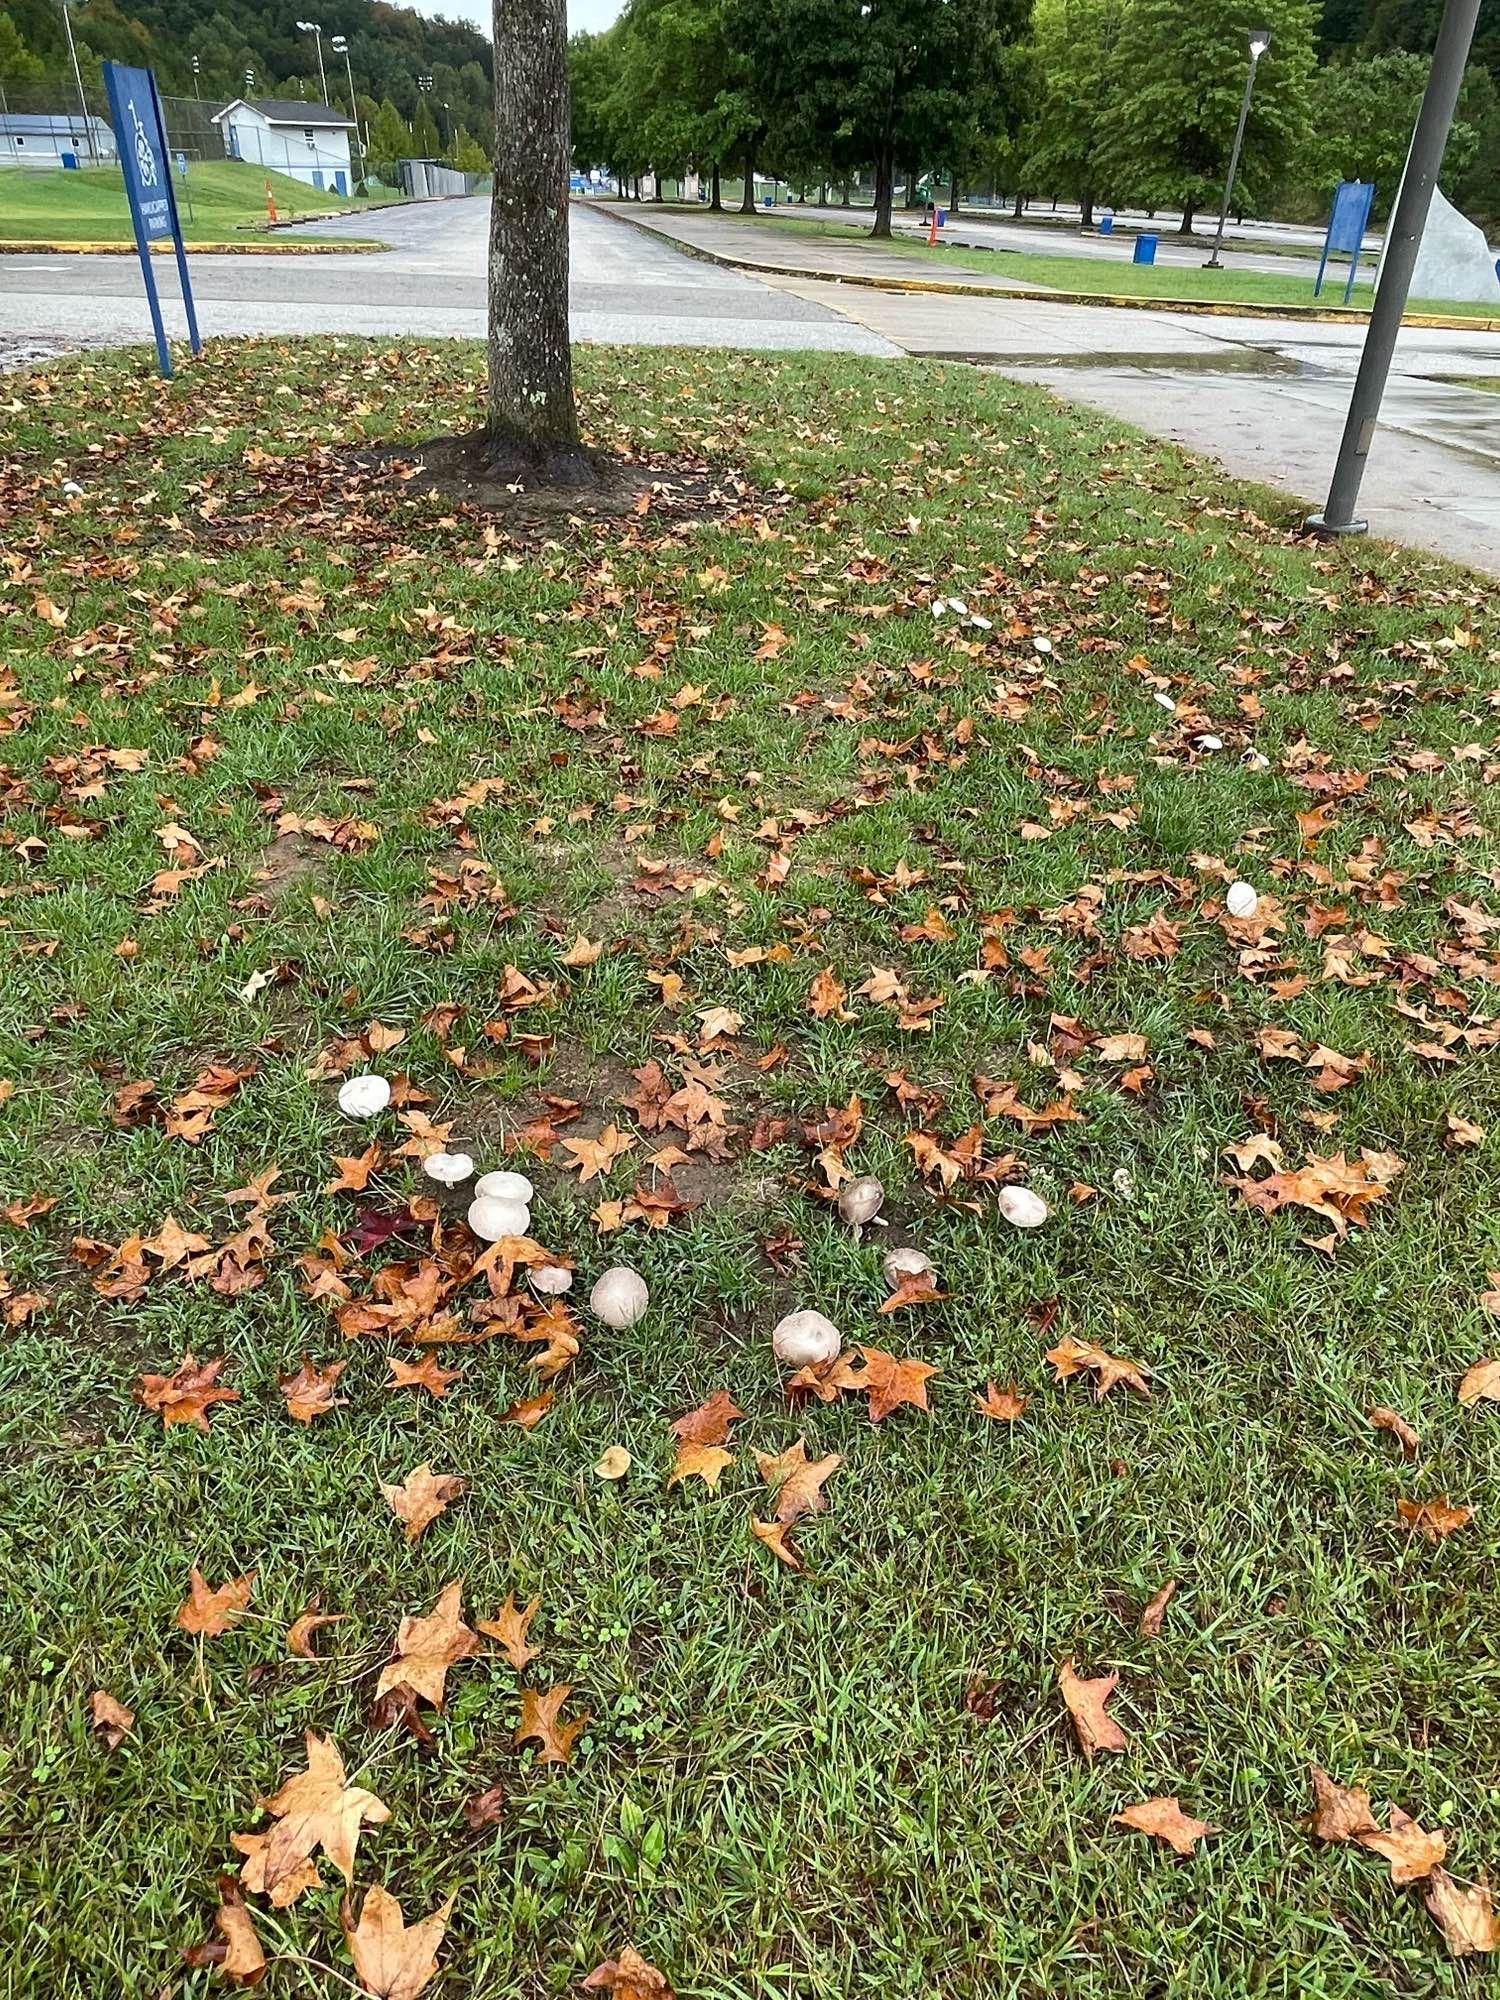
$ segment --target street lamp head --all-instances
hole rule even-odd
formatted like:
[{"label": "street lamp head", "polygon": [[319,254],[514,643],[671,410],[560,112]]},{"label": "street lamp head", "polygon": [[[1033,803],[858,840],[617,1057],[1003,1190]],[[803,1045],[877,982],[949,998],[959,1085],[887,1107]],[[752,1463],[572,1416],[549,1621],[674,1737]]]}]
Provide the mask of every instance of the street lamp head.
[{"label": "street lamp head", "polygon": [[330,46],[335,53],[347,53],[349,45],[347,39],[343,34],[332,36]]},{"label": "street lamp head", "polygon": [[321,24],[307,20],[299,20],[295,23],[299,31],[306,32],[321,32]]},{"label": "street lamp head", "polygon": [[1250,30],[1249,39],[1249,48],[1252,61],[1258,61],[1270,45],[1272,39],[1271,30],[1264,28]]}]

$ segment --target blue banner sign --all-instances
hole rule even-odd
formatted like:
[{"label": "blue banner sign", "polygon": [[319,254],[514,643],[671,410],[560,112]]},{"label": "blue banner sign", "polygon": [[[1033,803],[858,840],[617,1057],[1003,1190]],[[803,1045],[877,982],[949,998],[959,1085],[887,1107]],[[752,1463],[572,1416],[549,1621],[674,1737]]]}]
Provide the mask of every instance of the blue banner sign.
[{"label": "blue banner sign", "polygon": [[152,263],[151,242],[163,238],[173,239],[192,350],[196,356],[201,349],[175,195],[168,163],[169,153],[159,96],[152,70],[106,62],[103,71],[111,116],[155,337],[161,374],[170,378],[172,367]]},{"label": "blue banner sign", "polygon": [[1333,254],[1347,255],[1350,261],[1343,302],[1347,306],[1351,297],[1375,191],[1373,183],[1351,181],[1340,183],[1335,192],[1314,293],[1315,298],[1320,295],[1329,258]]}]

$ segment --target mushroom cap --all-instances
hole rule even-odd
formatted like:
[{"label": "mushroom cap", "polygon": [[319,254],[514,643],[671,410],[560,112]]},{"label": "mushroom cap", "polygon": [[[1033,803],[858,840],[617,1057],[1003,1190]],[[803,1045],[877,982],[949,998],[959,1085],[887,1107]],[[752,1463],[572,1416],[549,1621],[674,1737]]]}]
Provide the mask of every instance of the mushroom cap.
[{"label": "mushroom cap", "polygon": [[589,1305],[596,1317],[617,1330],[627,1330],[644,1316],[649,1302],[649,1292],[645,1281],[637,1272],[623,1265],[617,1265],[605,1271],[591,1289]]},{"label": "mushroom cap", "polygon": [[862,1176],[848,1183],[841,1191],[838,1200],[839,1214],[852,1226],[857,1227],[872,1220],[884,1203],[885,1191],[882,1182],[874,1176]]},{"label": "mushroom cap", "polygon": [[835,1359],[843,1346],[843,1338],[839,1329],[823,1314],[806,1308],[785,1316],[772,1330],[773,1350],[779,1362],[794,1368],[825,1365]]},{"label": "mushroom cap", "polygon": [[479,1195],[528,1205],[534,1196],[533,1183],[524,1175],[512,1171],[502,1170],[485,1173],[476,1183],[475,1192]]},{"label": "mushroom cap", "polygon": [[1022,1229],[1034,1229],[1040,1227],[1048,1218],[1050,1211],[1046,1202],[1029,1188],[1017,1185],[1007,1185],[998,1192],[997,1203],[1000,1214],[1015,1227]]},{"label": "mushroom cap", "polygon": [[422,1163],[422,1170],[427,1177],[445,1186],[455,1186],[468,1179],[473,1173],[474,1163],[470,1155],[459,1152],[440,1152],[429,1155]]},{"label": "mushroom cap", "polygon": [[560,1264],[549,1262],[532,1268],[529,1273],[529,1282],[532,1290],[542,1296],[551,1297],[560,1296],[570,1290],[573,1282],[573,1271]]},{"label": "mushroom cap", "polygon": [[1225,901],[1228,912],[1233,918],[1244,919],[1254,916],[1260,898],[1252,885],[1242,880],[1237,880],[1229,885]]},{"label": "mushroom cap", "polygon": [[472,1233],[485,1241],[495,1241],[506,1236],[525,1236],[530,1226],[529,1208],[523,1203],[502,1200],[492,1196],[476,1195],[469,1205],[466,1218]]},{"label": "mushroom cap", "polygon": [[378,1116],[391,1102],[391,1087],[388,1079],[373,1073],[365,1073],[348,1078],[340,1087],[337,1100],[340,1108],[347,1116],[366,1119]]},{"label": "mushroom cap", "polygon": [[912,1277],[931,1276],[933,1268],[930,1260],[924,1252],[914,1247],[898,1247],[888,1252],[883,1261],[883,1271],[886,1281],[893,1291],[898,1289],[902,1279]]},{"label": "mushroom cap", "polygon": [[1196,748],[1203,752],[1216,752],[1223,749],[1223,739],[1215,733],[1209,732],[1201,732],[1192,739]]}]

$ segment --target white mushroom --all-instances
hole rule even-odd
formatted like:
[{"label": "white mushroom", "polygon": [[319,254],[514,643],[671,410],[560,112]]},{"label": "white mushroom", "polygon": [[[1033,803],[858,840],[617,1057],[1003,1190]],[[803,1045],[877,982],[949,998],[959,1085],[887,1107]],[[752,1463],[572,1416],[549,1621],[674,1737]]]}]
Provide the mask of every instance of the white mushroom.
[{"label": "white mushroom", "polygon": [[1152,698],[1157,705],[1169,713],[1175,713],[1177,705],[1174,697],[1163,691],[1156,691]]},{"label": "white mushroom", "polygon": [[1051,654],[1053,650],[1052,640],[1044,635],[1034,635],[1032,642],[1034,650],[1042,655]]},{"label": "white mushroom", "polygon": [[950,598],[948,602],[950,610],[961,618],[965,618],[969,615],[967,603],[959,598]]},{"label": "white mushroom", "polygon": [[386,1109],[392,1099],[390,1081],[371,1072],[347,1078],[338,1091],[338,1106],[349,1118],[372,1119]]},{"label": "white mushroom", "polygon": [[1253,886],[1243,880],[1237,880],[1229,885],[1225,900],[1226,907],[1230,915],[1237,919],[1247,919],[1254,916],[1258,907],[1259,896]]},{"label": "white mushroom", "polygon": [[456,1186],[469,1179],[473,1172],[474,1164],[472,1157],[464,1153],[440,1152],[429,1155],[422,1163],[423,1172],[429,1178],[443,1186],[451,1187]]},{"label": "white mushroom", "polygon": [[1210,731],[1198,734],[1193,740],[1195,748],[1204,753],[1216,752],[1223,749],[1223,739]]},{"label": "white mushroom", "polygon": [[1262,770],[1270,768],[1270,759],[1258,750],[1250,749],[1245,754],[1242,760],[1244,767],[1248,769]]},{"label": "white mushroom", "polygon": [[574,1274],[567,1267],[554,1263],[546,1263],[531,1269],[529,1279],[532,1290],[541,1296],[550,1297],[561,1296],[571,1289]]},{"label": "white mushroom", "polygon": [[885,1191],[880,1180],[873,1176],[863,1176],[848,1183],[839,1194],[838,1203],[840,1215],[854,1230],[873,1220],[884,1203]]},{"label": "white mushroom", "polygon": [[825,1365],[835,1359],[843,1345],[843,1338],[838,1328],[824,1315],[814,1310],[802,1310],[786,1316],[772,1330],[772,1346],[777,1359],[786,1366],[797,1368]]},{"label": "white mushroom", "polygon": [[624,1266],[614,1266],[601,1275],[592,1288],[589,1301],[592,1312],[607,1325],[618,1330],[628,1329],[640,1320],[647,1310],[650,1295],[645,1281],[636,1271]]},{"label": "white mushroom", "polygon": [[603,1481],[614,1482],[623,1479],[633,1464],[631,1453],[621,1445],[613,1445],[604,1452],[593,1468],[597,1476]]},{"label": "white mushroom", "polygon": [[522,1203],[507,1201],[491,1196],[477,1195],[470,1203],[467,1213],[468,1226],[475,1235],[485,1241],[495,1241],[507,1236],[526,1236],[530,1226],[529,1209]]},{"label": "white mushroom", "polygon": [[533,1184],[525,1175],[509,1171],[493,1171],[485,1174],[477,1181],[475,1191],[477,1195],[529,1205],[534,1193]]},{"label": "white mushroom", "polygon": [[1017,1185],[1007,1185],[998,1192],[997,1205],[1003,1218],[1019,1229],[1034,1229],[1040,1227],[1048,1218],[1050,1211],[1045,1201],[1028,1188]]},{"label": "white mushroom", "polygon": [[925,1253],[914,1247],[904,1247],[890,1250],[883,1261],[883,1272],[887,1283],[892,1291],[898,1290],[905,1279],[932,1278],[933,1266]]}]

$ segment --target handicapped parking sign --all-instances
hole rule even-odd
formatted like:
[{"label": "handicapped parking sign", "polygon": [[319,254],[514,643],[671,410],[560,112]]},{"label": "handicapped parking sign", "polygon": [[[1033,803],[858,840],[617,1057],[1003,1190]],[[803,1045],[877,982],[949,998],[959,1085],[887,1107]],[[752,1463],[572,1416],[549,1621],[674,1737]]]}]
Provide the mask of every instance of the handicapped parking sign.
[{"label": "handicapped parking sign", "polygon": [[169,152],[154,74],[151,70],[105,62],[103,69],[116,143],[151,312],[161,373],[170,378],[172,370],[150,251],[150,242],[168,236],[174,241],[191,345],[195,355],[201,350],[175,196],[167,163]]}]

